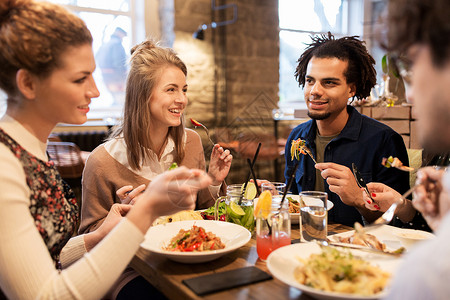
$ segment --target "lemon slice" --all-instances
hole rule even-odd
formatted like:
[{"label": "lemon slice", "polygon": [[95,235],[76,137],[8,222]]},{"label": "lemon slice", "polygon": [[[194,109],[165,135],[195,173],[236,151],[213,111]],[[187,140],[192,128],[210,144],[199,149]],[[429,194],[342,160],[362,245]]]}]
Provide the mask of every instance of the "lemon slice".
[{"label": "lemon slice", "polygon": [[[257,193],[256,187],[254,183],[250,181],[247,184],[247,186],[245,192],[243,193],[243,197],[246,199],[251,200],[255,198]],[[245,183],[244,183],[241,188],[241,191],[243,191]]]},{"label": "lemon slice", "polygon": [[271,210],[272,202],[272,194],[267,190],[261,193],[255,207],[254,212],[255,217],[258,217],[260,214],[263,218],[267,218]]},{"label": "lemon slice", "polygon": [[230,204],[231,216],[237,218],[235,217],[240,217],[245,215],[245,213],[244,211],[239,205],[232,201]]}]

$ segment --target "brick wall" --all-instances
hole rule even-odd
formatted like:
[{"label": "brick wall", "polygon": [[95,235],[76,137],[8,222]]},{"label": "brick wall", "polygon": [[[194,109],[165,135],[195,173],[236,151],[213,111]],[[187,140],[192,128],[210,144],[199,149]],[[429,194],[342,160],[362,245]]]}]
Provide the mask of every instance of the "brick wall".
[{"label": "brick wall", "polygon": [[[244,132],[273,132],[272,109],[276,107],[278,99],[279,68],[278,1],[268,0],[218,0],[215,5],[238,4],[238,17],[235,23],[215,28],[208,28],[204,33],[204,41],[193,39],[192,35],[197,29],[199,25],[233,19],[233,9],[219,10],[212,10],[210,0],[174,0],[175,21],[174,28],[175,34],[174,49],[188,66],[188,91],[189,103],[186,112],[186,119],[193,118],[203,123],[214,133],[217,128],[227,128],[232,140]],[[235,153],[235,158],[228,182],[230,183],[243,182],[248,169],[245,162],[239,158],[239,153]],[[261,160],[258,164],[258,177],[274,180],[273,162],[265,162]],[[210,149],[205,133],[201,130],[197,131],[202,137],[207,155]],[[284,168],[284,162],[279,158],[280,169]],[[192,127],[188,121],[186,127]]]}]

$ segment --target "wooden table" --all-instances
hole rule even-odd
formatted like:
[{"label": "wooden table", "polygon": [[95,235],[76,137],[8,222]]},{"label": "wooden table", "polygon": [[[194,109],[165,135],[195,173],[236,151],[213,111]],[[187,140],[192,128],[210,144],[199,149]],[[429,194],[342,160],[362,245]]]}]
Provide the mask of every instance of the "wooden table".
[{"label": "wooden table", "polygon": [[[256,250],[256,241],[253,237],[246,245],[235,251],[216,260],[200,264],[185,264],[174,262],[168,259],[140,248],[131,263],[132,267],[152,284],[162,292],[170,299],[283,299],[313,299],[306,295],[302,294],[300,290],[289,286],[276,279],[269,280],[207,295],[203,297],[198,296],[186,286],[182,282],[182,280],[200,276],[239,268],[247,266],[255,266],[269,273],[270,273],[265,262],[259,260]],[[338,224],[328,224],[328,234],[333,234],[347,231],[353,228]],[[294,240],[299,238],[300,234],[298,225],[292,225],[291,236]]]}]

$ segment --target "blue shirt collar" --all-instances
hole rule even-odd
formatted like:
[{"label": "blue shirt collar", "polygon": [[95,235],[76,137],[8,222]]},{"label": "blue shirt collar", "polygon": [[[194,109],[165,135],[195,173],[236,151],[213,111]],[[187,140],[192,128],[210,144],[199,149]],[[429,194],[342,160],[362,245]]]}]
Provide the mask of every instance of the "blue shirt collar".
[{"label": "blue shirt collar", "polygon": [[[345,126],[339,135],[336,139],[341,139],[343,138],[355,141],[358,140],[361,131],[362,123],[362,119],[363,117],[353,106],[347,105],[347,111],[349,115],[349,118]],[[305,139],[311,144],[314,142],[317,130],[317,125],[316,120],[312,120],[309,130]]]}]

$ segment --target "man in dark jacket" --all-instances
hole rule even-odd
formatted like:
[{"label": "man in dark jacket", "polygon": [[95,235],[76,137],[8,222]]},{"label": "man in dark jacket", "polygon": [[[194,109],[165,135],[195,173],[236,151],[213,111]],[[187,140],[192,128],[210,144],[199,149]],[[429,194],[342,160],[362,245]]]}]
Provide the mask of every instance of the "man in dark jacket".
[{"label": "man in dark jacket", "polygon": [[316,165],[308,155],[300,156],[299,164],[291,190],[294,193],[314,190],[327,192],[334,206],[329,212],[328,221],[352,226],[356,222],[371,222],[381,214],[365,208],[362,193],[351,171],[351,164],[355,163],[366,182],[375,181],[385,183],[403,194],[409,187],[409,174],[393,168],[386,168],[381,165],[382,157],[397,156],[404,164],[408,166],[408,156],[402,137],[388,126],[361,114],[351,106],[347,105],[349,98],[361,99],[368,96],[376,81],[376,72],[373,66],[375,62],[362,42],[355,37],[344,37],[336,40],[329,32],[328,36],[316,37],[299,59],[295,75],[299,85],[304,87],[305,100],[308,108],[308,115],[312,120],[299,125],[291,132],[286,145],[286,160],[285,177],[289,178],[296,161],[291,159],[290,147],[293,140],[301,139],[306,141],[306,145],[312,152],[317,162]]}]

